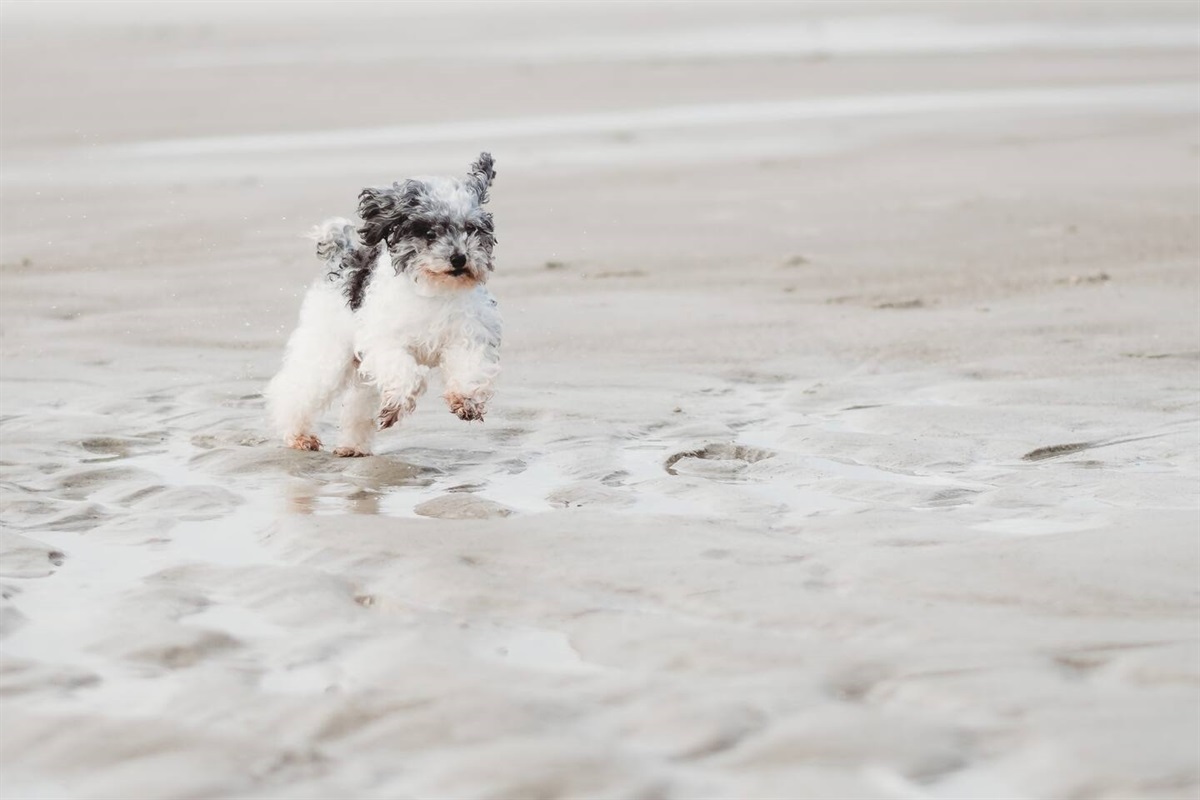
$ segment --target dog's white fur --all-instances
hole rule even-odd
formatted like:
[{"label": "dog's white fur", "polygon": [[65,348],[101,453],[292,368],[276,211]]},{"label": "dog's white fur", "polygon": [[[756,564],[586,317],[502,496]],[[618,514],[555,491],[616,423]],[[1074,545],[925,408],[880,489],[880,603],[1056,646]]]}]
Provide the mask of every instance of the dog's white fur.
[{"label": "dog's white fur", "polygon": [[[336,217],[317,227],[312,236],[319,244],[337,241],[340,250],[329,255],[330,272],[313,283],[302,303],[299,324],[288,341],[283,366],[265,391],[272,424],[288,446],[315,451],[322,446],[312,430],[317,417],[339,394],[343,394],[337,456],[369,455],[376,429],[387,427],[413,411],[433,368],[441,368],[447,402],[454,413],[464,420],[482,419],[499,371],[501,320],[495,301],[484,284],[491,269],[490,242],[486,255],[473,251],[462,229],[455,230],[452,221],[468,218],[486,198],[486,185],[482,192],[456,179],[420,178],[423,200],[435,205],[438,219],[447,218],[445,238],[427,244],[381,240],[357,309],[347,301],[346,276],[338,274],[333,260],[364,244],[352,237],[350,221]],[[452,274],[446,247],[471,259]],[[403,269],[396,265],[395,250],[408,252]]]}]

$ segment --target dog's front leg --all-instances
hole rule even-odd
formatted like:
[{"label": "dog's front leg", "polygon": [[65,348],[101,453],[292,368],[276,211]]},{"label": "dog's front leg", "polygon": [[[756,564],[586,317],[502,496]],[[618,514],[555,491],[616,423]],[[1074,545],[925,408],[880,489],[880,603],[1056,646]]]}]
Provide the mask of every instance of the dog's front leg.
[{"label": "dog's front leg", "polygon": [[444,352],[440,364],[445,382],[445,399],[452,413],[464,421],[482,420],[486,412],[486,405],[493,394],[493,383],[500,370],[498,336],[485,335],[464,339]]},{"label": "dog's front leg", "polygon": [[375,346],[361,353],[360,372],[380,389],[382,396],[382,406],[378,415],[378,425],[381,430],[391,427],[401,418],[411,413],[415,408],[417,399],[425,391],[429,368],[419,364],[403,345],[389,343],[384,346]]}]

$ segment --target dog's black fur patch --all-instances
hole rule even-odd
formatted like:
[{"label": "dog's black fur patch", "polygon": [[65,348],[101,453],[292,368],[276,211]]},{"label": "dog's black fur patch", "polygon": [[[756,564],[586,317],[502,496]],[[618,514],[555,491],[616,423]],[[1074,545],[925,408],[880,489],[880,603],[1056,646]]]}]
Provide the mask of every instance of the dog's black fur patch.
[{"label": "dog's black fur patch", "polygon": [[345,279],[343,290],[350,308],[356,311],[361,305],[375,265],[381,253],[381,245],[377,244],[369,248],[357,248],[346,255],[342,262],[342,268],[338,271]]}]

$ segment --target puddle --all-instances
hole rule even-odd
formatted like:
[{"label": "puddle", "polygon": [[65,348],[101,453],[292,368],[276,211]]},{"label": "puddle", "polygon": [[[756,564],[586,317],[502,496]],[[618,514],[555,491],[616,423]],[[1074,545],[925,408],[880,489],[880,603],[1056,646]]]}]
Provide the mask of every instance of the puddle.
[{"label": "puddle", "polygon": [[974,530],[1018,536],[1037,536],[1084,531],[1104,527],[1108,521],[1104,518],[1093,518],[1070,520],[1063,520],[1024,518],[1012,518],[982,523],[970,526]]}]

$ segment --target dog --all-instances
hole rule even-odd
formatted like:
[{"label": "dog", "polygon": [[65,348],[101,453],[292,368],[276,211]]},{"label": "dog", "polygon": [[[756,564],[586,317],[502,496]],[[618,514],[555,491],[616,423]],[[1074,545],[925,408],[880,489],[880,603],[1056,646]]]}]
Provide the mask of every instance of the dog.
[{"label": "dog", "polygon": [[483,420],[498,372],[502,324],[496,301],[485,286],[494,269],[493,252],[496,241],[492,214],[484,210],[495,175],[493,158],[485,152],[471,165],[465,178],[417,177],[382,188],[366,188],[359,194],[359,226],[344,218],[332,218],[317,226],[311,235],[326,271],[305,293],[298,325],[287,344],[282,366],[264,392],[272,424],[288,447],[316,452],[323,446],[312,428],[318,416],[341,394],[340,437],[333,453],[341,457],[369,456],[376,431],[389,428],[414,411],[432,370],[441,368],[448,408],[463,421]]}]

